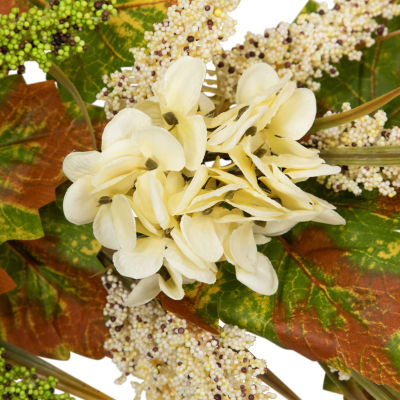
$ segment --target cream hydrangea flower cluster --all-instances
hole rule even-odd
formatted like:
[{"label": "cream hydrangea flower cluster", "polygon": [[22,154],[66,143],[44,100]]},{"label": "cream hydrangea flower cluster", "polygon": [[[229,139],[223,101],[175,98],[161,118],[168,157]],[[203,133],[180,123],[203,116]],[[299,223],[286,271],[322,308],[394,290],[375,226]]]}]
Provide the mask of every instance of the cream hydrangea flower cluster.
[{"label": "cream hydrangea flower cluster", "polygon": [[146,47],[132,48],[135,61],[132,68],[127,68],[122,71],[116,71],[109,76],[105,75],[103,79],[106,86],[96,97],[100,100],[105,100],[105,109],[107,118],[111,118],[122,109],[151,96],[151,85],[164,74],[167,67],[175,60],[182,56],[189,55],[203,59],[206,63],[211,61],[213,56],[222,50],[221,43],[226,40],[234,33],[236,23],[228,14],[238,6],[240,0],[179,0],[176,5],[170,6],[167,11],[167,18],[162,22],[154,25],[152,31],[145,32]]},{"label": "cream hydrangea flower cluster", "polygon": [[139,400],[144,391],[148,400],[175,400],[179,399],[192,400],[220,400],[224,399],[237,400],[241,399],[258,400],[273,399],[277,397],[257,376],[265,373],[266,367],[265,361],[254,357],[248,350],[256,339],[238,327],[225,325],[217,337],[164,310],[156,300],[141,306],[128,309],[125,305],[129,293],[115,276],[109,274],[102,278],[108,293],[104,315],[109,318],[107,324],[111,336],[105,343],[105,349],[123,375],[115,383],[123,383],[131,375],[141,379],[142,383],[132,382],[135,392],[135,400]]},{"label": "cream hydrangea flower cluster", "polygon": [[[396,126],[391,129],[385,128],[385,124],[387,121],[387,115],[383,110],[379,110],[372,116],[365,116],[352,122],[318,132],[309,136],[307,142],[309,146],[322,150],[333,148],[348,147],[391,146],[400,146],[400,128]],[[363,189],[371,191],[377,188],[382,196],[394,197],[400,187],[400,166],[343,166],[341,174],[327,177],[319,177],[318,180],[328,188],[332,188],[335,192],[342,191],[349,191],[357,195],[361,194]],[[352,108],[349,103],[342,104],[342,111],[348,111]],[[329,112],[325,115],[331,115],[333,112]]]},{"label": "cream hydrangea flower cluster", "polygon": [[235,100],[234,88],[243,72],[255,63],[263,61],[273,66],[282,78],[290,70],[296,81],[314,90],[318,90],[320,85],[316,80],[325,72],[333,76],[339,75],[334,65],[345,55],[350,60],[360,60],[362,54],[361,48],[373,46],[378,35],[378,40],[382,40],[387,33],[387,28],[376,21],[377,17],[381,16],[388,20],[400,14],[400,4],[391,0],[335,0],[335,6],[329,10],[325,2],[321,4],[317,12],[300,15],[295,23],[281,23],[275,28],[266,29],[264,35],[248,33],[243,44],[235,46],[231,51],[225,51],[215,56],[213,61],[216,68],[218,80],[218,93],[224,99]]},{"label": "cream hydrangea flower cluster", "polygon": [[115,250],[113,261],[120,274],[140,281],[127,299],[129,305],[145,304],[162,291],[175,300],[184,297],[183,284],[196,281],[211,284],[216,280],[217,262],[226,260],[234,265],[238,280],[261,295],[272,295],[279,285],[276,274],[268,258],[257,250],[257,245],[267,243],[270,236],[282,234],[299,222],[312,220],[332,224],[343,224],[343,220],[327,202],[301,190],[295,183],[309,177],[337,173],[341,168],[326,165],[316,150],[303,147],[298,141],[312,126],[316,112],[316,96],[308,89],[298,89],[288,76],[282,79],[266,64],[255,64],[241,77],[237,90],[236,105],[221,114],[213,116],[214,103],[201,91],[206,73],[205,64],[199,59],[187,56],[178,59],[152,87],[153,97],[117,114],[104,129],[101,151],[73,152],[64,160],[64,172],[73,183],[64,197],[64,212],[68,220],[76,224],[93,223],[94,236],[106,247]]}]

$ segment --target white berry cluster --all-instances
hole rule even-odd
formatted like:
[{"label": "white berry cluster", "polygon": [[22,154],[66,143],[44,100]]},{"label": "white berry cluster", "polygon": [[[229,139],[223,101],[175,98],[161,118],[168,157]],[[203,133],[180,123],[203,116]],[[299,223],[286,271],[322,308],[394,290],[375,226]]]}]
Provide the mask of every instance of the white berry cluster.
[{"label": "white berry cluster", "polygon": [[140,399],[142,392],[146,392],[146,399],[151,400],[175,400],[179,399],[192,400],[243,400],[276,399],[276,394],[269,391],[269,389],[257,376],[266,372],[266,361],[254,357],[248,350],[256,339],[237,327],[225,325],[219,336],[207,332],[164,310],[156,299],[145,305],[127,309],[125,303],[129,292],[115,276],[110,273],[103,277],[103,282],[108,292],[107,301],[104,313],[109,319],[107,323],[111,337],[105,342],[105,348],[122,374],[116,383],[123,383],[130,375],[142,379],[141,383],[131,382],[136,390],[135,400]]},{"label": "white berry cluster", "polygon": [[241,74],[251,65],[257,62],[263,61],[273,66],[282,77],[290,70],[297,82],[318,91],[320,84],[314,80],[320,78],[324,71],[332,76],[337,76],[338,72],[334,65],[345,55],[350,60],[360,60],[362,48],[372,46],[375,42],[375,35],[380,41],[387,33],[387,28],[376,21],[376,17],[381,16],[389,20],[400,13],[400,5],[390,0],[337,0],[333,8],[329,10],[326,4],[321,4],[318,11],[313,13],[300,15],[294,23],[280,23],[276,28],[266,29],[264,35],[259,35],[248,33],[243,44],[215,56],[213,60],[216,68],[218,80],[218,94],[224,99],[234,100],[234,88]]},{"label": "white berry cluster", "polygon": [[97,98],[105,101],[105,109],[107,117],[110,118],[120,110],[142,100],[152,96],[151,85],[161,77],[171,62],[185,55],[201,58],[205,62],[211,61],[213,55],[222,51],[221,42],[227,40],[234,32],[236,22],[227,15],[236,8],[241,0],[179,0],[176,5],[169,6],[167,13],[167,17],[164,21],[153,26],[153,31],[145,32],[145,40],[148,45],[144,48],[135,48],[131,49],[135,60],[133,67],[120,71],[116,71],[109,76],[105,75],[103,79],[107,87],[98,94]]},{"label": "white berry cluster", "polygon": [[[307,144],[320,150],[341,147],[389,146],[400,146],[400,128],[397,126],[391,129],[385,129],[385,125],[387,118],[385,111],[380,110],[372,116],[365,116],[352,122],[318,132],[309,136]],[[320,182],[325,184],[327,188],[331,188],[335,191],[347,190],[357,195],[361,194],[363,189],[370,191],[376,189],[384,196],[393,197],[397,194],[397,190],[400,186],[400,167],[396,166],[387,166],[383,167],[375,166],[343,166],[341,173],[333,176],[317,178]],[[347,111],[351,109],[349,102],[342,105],[342,111]],[[325,115],[330,115],[333,113],[329,112]]]}]

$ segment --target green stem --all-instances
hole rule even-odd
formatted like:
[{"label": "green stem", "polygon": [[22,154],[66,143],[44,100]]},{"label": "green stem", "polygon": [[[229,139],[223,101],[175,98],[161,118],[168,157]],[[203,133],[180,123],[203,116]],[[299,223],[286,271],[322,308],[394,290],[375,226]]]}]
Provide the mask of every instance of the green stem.
[{"label": "green stem", "polygon": [[319,363],[321,367],[329,378],[338,388],[343,394],[346,399],[349,400],[367,400],[366,396],[359,389],[354,386],[353,385],[350,389],[348,382],[339,380],[336,374],[330,371],[330,369],[325,365],[321,363]]},{"label": "green stem", "polygon": [[308,133],[314,133],[321,130],[327,129],[341,125],[355,120],[360,118],[365,115],[369,114],[375,111],[387,103],[395,98],[400,95],[400,88],[397,88],[385,94],[359,106],[355,108],[345,112],[333,114],[325,117],[318,118],[315,120],[313,125]]},{"label": "green stem", "polygon": [[85,400],[115,400],[110,397],[68,374],[40,358],[33,355],[9,343],[0,340],[0,346],[5,349],[5,357],[10,363],[35,369],[38,375],[43,378],[51,376],[58,379],[57,388],[65,392],[79,397]]},{"label": "green stem", "polygon": [[57,65],[53,63],[49,71],[52,76],[62,85],[67,89],[74,99],[80,108],[88,127],[92,142],[93,147],[96,151],[97,147],[96,140],[92,123],[85,104],[78,91],[74,85],[70,80],[64,73]]},{"label": "green stem", "polygon": [[274,374],[272,373],[270,369],[268,369],[268,371],[264,374],[258,376],[259,380],[260,379],[268,385],[273,389],[284,397],[288,400],[301,400],[291,389]]},{"label": "green stem", "polygon": [[358,384],[376,400],[396,400],[396,398],[392,396],[392,394],[385,390],[381,390],[385,388],[383,386],[381,387],[370,381],[366,378],[357,372],[356,371],[352,371],[352,376]]},{"label": "green stem", "polygon": [[382,166],[400,165],[400,146],[368,146],[370,147],[340,148],[334,148],[327,150],[321,150],[320,155],[327,163],[339,165],[373,166]]}]

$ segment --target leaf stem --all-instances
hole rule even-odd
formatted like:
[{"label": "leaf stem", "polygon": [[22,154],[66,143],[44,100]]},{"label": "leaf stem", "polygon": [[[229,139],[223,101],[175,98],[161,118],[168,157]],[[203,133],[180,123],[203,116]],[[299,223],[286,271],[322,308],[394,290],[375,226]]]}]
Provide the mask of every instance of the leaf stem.
[{"label": "leaf stem", "polygon": [[268,385],[273,389],[283,396],[288,400],[301,400],[291,389],[274,374],[272,372],[269,368],[268,371],[264,374],[258,376],[259,380],[260,379]]},{"label": "leaf stem", "polygon": [[370,147],[348,148],[349,147],[341,148],[334,148],[327,150],[321,150],[320,155],[327,163],[339,165],[373,166],[381,166],[400,165],[400,146],[368,146]]},{"label": "leaf stem", "polygon": [[348,111],[343,112],[334,114],[316,119],[308,134],[338,126],[355,120],[365,115],[375,111],[398,96],[400,95],[400,87],[385,94]]},{"label": "leaf stem", "polygon": [[343,381],[339,380],[335,373],[331,372],[330,370],[325,364],[319,363],[321,367],[329,378],[338,388],[343,394],[346,399],[349,400],[368,400],[366,396],[355,386],[349,387],[349,386],[348,382]]},{"label": "leaf stem", "polygon": [[35,369],[38,375],[43,378],[51,376],[58,379],[57,388],[65,392],[82,398],[86,400],[114,400],[114,399],[66,373],[40,358],[32,354],[9,343],[0,340],[0,346],[5,349],[4,357],[13,364]]},{"label": "leaf stem", "polygon": [[82,113],[87,124],[92,141],[93,148],[96,150],[97,146],[96,140],[92,123],[85,104],[78,91],[74,85],[70,80],[58,66],[53,63],[49,71],[52,76],[62,85],[65,87],[72,96],[78,105]]}]

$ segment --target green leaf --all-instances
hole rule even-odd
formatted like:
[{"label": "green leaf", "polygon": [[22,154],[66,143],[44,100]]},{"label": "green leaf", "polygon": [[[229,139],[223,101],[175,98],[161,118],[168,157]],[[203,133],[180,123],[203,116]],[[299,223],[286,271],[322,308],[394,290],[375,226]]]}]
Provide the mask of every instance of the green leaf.
[{"label": "green leaf", "polygon": [[102,271],[103,267],[96,257],[101,245],[94,239],[91,225],[76,226],[65,220],[60,204],[63,193],[61,193],[57,203],[51,203],[40,210],[45,235],[43,239],[28,241],[8,241],[0,246],[0,265],[16,283],[16,289],[0,296],[0,338],[24,349],[34,354],[62,359],[68,359],[70,350],[94,359],[104,357],[103,345],[107,332],[104,322],[103,311],[106,295],[99,277],[93,277],[97,272]]},{"label": "green leaf", "polygon": [[279,277],[279,290],[274,296],[263,296],[257,294],[238,282],[235,275],[234,267],[227,263],[221,266],[217,283],[211,286],[198,284],[190,287],[187,293],[196,311],[211,323],[221,318],[224,322],[237,325],[287,348],[293,349],[311,359],[327,363],[339,370],[356,370],[375,383],[400,389],[399,341],[400,329],[400,289],[400,233],[394,230],[400,228],[400,195],[391,200],[371,193],[364,200],[347,193],[333,193],[315,184],[305,188],[336,205],[339,212],[347,221],[346,226],[331,226],[314,223],[299,224],[289,233],[259,248],[271,261]]},{"label": "green leaf", "polygon": [[[386,36],[380,36],[376,37],[376,42],[372,47],[363,49],[361,61],[349,61],[346,56],[335,66],[339,72],[339,76],[334,78],[326,75],[320,80],[321,85],[321,89],[316,93],[319,107],[319,114],[329,110],[340,111],[342,103],[350,101],[352,108],[386,93],[400,86],[400,77],[399,73],[400,65],[400,16],[389,21],[383,20],[390,33]],[[400,124],[400,99],[395,99],[382,108],[387,113],[389,120],[387,126],[390,127]]]},{"label": "green leaf", "polygon": [[73,56],[58,65],[74,84],[86,102],[91,103],[96,100],[96,94],[100,92],[104,85],[102,77],[123,67],[129,67],[133,65],[134,57],[128,49],[145,46],[144,37],[144,32],[152,29],[153,24],[162,21],[165,17],[166,8],[171,4],[171,0],[118,0],[115,7],[118,11],[118,15],[110,18],[108,24],[101,24],[97,31],[83,32],[79,34],[89,48],[85,53]]},{"label": "green leaf", "polygon": [[55,199],[55,189],[64,179],[62,172],[62,163],[65,156],[73,150],[86,150],[91,149],[91,139],[86,124],[79,115],[70,116],[61,100],[54,82],[50,81],[27,85],[21,76],[11,76],[1,79],[0,95],[0,241],[23,239],[28,240],[36,239],[43,236],[38,209]]}]

